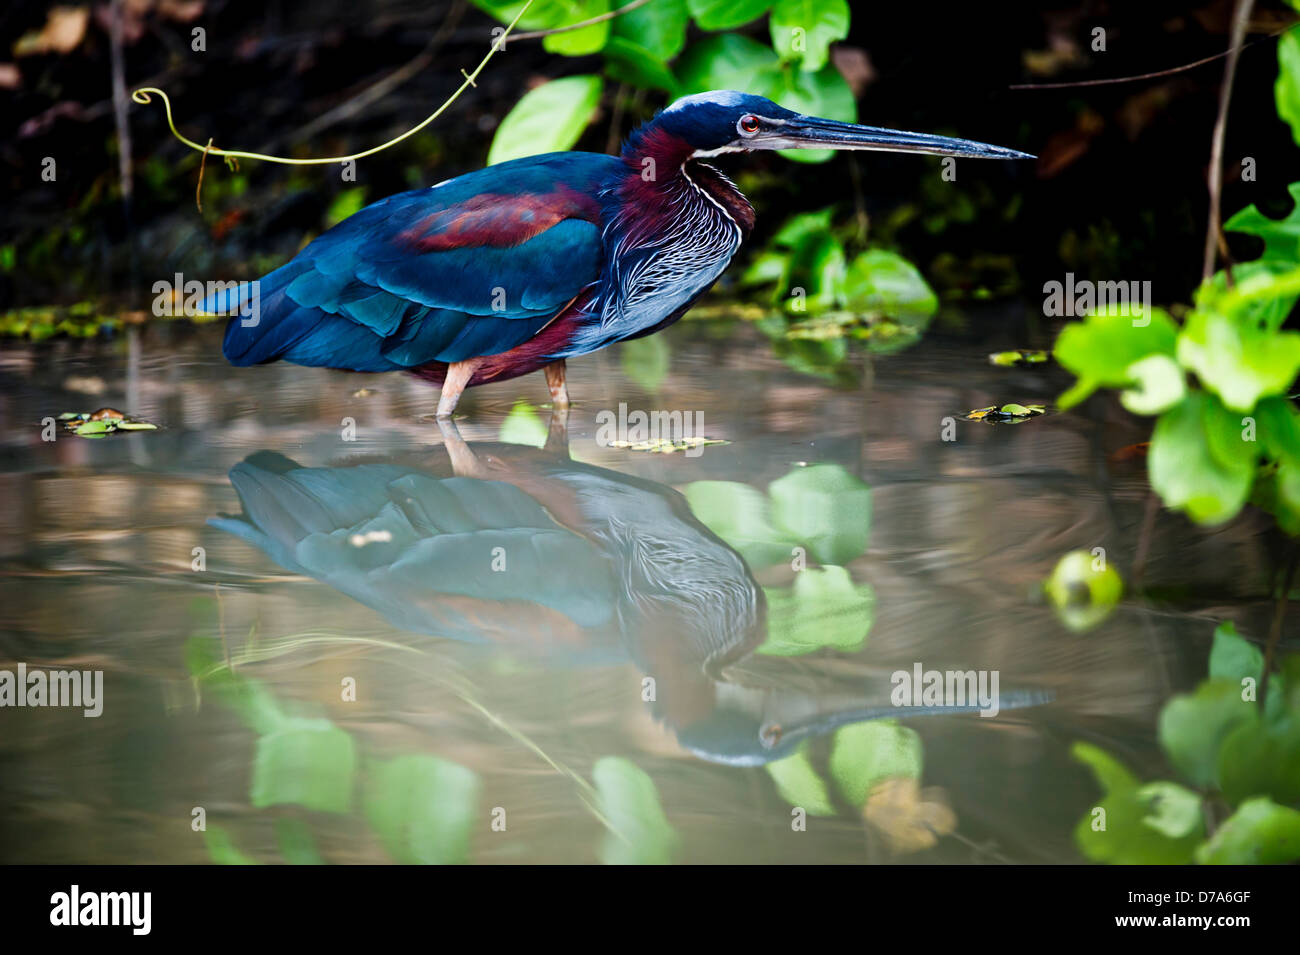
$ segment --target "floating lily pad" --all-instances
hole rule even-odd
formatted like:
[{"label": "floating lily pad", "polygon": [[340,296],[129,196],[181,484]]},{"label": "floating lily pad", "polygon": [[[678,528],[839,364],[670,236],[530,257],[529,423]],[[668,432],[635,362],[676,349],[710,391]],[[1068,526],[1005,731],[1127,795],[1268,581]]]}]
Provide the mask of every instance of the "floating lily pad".
[{"label": "floating lily pad", "polygon": [[1048,353],[1044,350],[1036,350],[1019,349],[993,353],[988,356],[990,364],[997,366],[1010,366],[1040,364],[1048,361]]},{"label": "floating lily pad", "polygon": [[967,420],[980,421],[993,424],[1000,423],[1020,423],[1031,418],[1046,414],[1046,406],[1039,404],[1025,405],[1017,403],[1010,403],[999,406],[992,406],[972,410],[961,416]]},{"label": "floating lily pad", "polygon": [[135,419],[115,409],[104,407],[90,413],[82,412],[64,412],[57,416],[57,420],[63,423],[64,430],[84,438],[95,439],[103,438],[118,431],[136,431],[157,430],[157,425],[146,421]]},{"label": "floating lily pad", "polygon": [[1058,562],[1044,588],[1049,601],[1060,619],[1070,630],[1080,632],[1093,628],[1109,616],[1122,595],[1124,583],[1113,567],[1083,550],[1075,550],[1064,555]]},{"label": "floating lily pad", "polygon": [[656,439],[636,442],[622,441],[614,441],[610,443],[611,447],[641,452],[660,453],[673,453],[681,451],[687,451],[708,446],[730,444],[726,440],[692,436],[673,440],[667,439]]}]

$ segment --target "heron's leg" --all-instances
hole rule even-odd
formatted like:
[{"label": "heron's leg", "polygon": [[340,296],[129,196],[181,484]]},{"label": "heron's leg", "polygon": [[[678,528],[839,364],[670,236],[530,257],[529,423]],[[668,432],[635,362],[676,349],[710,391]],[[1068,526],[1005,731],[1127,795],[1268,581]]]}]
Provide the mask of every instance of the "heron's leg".
[{"label": "heron's leg", "polygon": [[567,459],[569,455],[567,425],[569,410],[568,404],[558,405],[552,409],[547,438],[544,446],[544,450],[558,457]]},{"label": "heron's leg", "polygon": [[569,402],[566,381],[566,366],[565,359],[560,359],[544,367],[546,380],[552,400],[553,406],[557,408],[568,408]]},{"label": "heron's leg", "polygon": [[440,395],[437,411],[437,418],[449,418],[453,413],[464,389],[472,378],[483,358],[473,358],[449,364]]}]

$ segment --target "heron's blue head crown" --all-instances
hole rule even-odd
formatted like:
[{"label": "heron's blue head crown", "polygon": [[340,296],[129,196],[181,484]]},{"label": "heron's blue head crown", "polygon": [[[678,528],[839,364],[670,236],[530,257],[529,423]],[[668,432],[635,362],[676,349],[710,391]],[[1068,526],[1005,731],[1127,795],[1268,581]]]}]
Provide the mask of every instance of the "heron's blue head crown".
[{"label": "heron's blue head crown", "polygon": [[781,124],[799,115],[763,97],[736,91],[723,90],[699,93],[680,98],[666,108],[656,117],[655,124],[680,138],[702,153],[718,151],[738,151],[751,148],[750,139],[762,128]]},{"label": "heron's blue head crown", "polygon": [[781,149],[835,149],[904,152],[970,158],[1003,159],[1035,158],[1025,152],[968,140],[868,126],[796,113],[760,96],[734,91],[713,91],[682,97],[665,109],[643,130],[659,129],[687,144],[696,156],[741,151]]}]

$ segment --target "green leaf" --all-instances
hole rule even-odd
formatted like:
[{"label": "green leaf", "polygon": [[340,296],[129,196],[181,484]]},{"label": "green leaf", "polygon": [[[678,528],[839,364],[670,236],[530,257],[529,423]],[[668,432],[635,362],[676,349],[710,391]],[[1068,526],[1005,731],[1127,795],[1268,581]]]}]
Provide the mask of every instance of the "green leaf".
[{"label": "green leaf", "polygon": [[410,754],[377,764],[371,768],[364,795],[364,811],[368,821],[393,859],[403,864],[458,864],[468,861],[470,835],[477,821],[480,782],[477,773],[456,763],[426,754]]},{"label": "green leaf", "polygon": [[366,187],[359,186],[345,189],[337,193],[326,211],[325,222],[327,228],[331,228],[349,217],[361,209],[365,203]]},{"label": "green leaf", "polygon": [[304,821],[295,818],[283,817],[275,821],[274,827],[281,854],[290,865],[319,865],[324,864],[310,829]]},{"label": "green leaf", "polygon": [[[1218,754],[1217,773],[1220,788],[1229,802],[1235,805],[1252,796],[1265,795],[1283,803],[1300,803],[1300,718],[1290,717],[1274,720],[1262,718],[1256,714],[1225,734]],[[1281,699],[1270,692],[1270,699]]]},{"label": "green leaf", "polygon": [[605,864],[670,864],[677,848],[679,837],[664,814],[655,784],[651,777],[630,761],[620,757],[609,756],[598,760],[593,769],[593,779],[596,785],[598,806],[613,831],[607,832],[598,851],[599,860]]},{"label": "green leaf", "polygon": [[670,351],[666,336],[649,336],[631,340],[620,344],[620,363],[626,375],[645,391],[652,393],[658,392],[666,378],[670,368]]},{"label": "green leaf", "polygon": [[[1264,250],[1257,261],[1280,263],[1288,269],[1293,268],[1300,259],[1300,181],[1289,184],[1287,190],[1292,202],[1292,210],[1280,220],[1266,216],[1254,203],[1232,215],[1224,225],[1224,230],[1256,236],[1264,241]],[[1300,34],[1290,33],[1292,40],[1300,40]]]},{"label": "green leaf", "polygon": [[886,779],[902,777],[920,779],[923,767],[923,749],[920,737],[915,731],[892,720],[880,720],[846,726],[836,732],[829,761],[831,774],[845,799],[853,806],[864,807],[871,788]]},{"label": "green leaf", "polygon": [[849,267],[845,281],[846,306],[852,310],[901,318],[930,318],[938,309],[938,299],[919,271],[909,262],[896,254],[882,249],[871,249],[857,256]]},{"label": "green leaf", "polygon": [[1186,395],[1185,373],[1175,360],[1164,354],[1155,354],[1137,361],[1126,370],[1134,386],[1122,392],[1119,398],[1124,407],[1132,413],[1144,415],[1156,415],[1180,403]]},{"label": "green leaf", "polygon": [[1206,788],[1216,784],[1220,745],[1229,732],[1240,723],[1255,717],[1256,704],[1242,699],[1242,688],[1239,681],[1217,678],[1202,682],[1193,693],[1175,696],[1163,707],[1158,724],[1159,739],[1171,762],[1188,781],[1199,787]]},{"label": "green leaf", "polygon": [[816,313],[835,308],[841,301],[846,271],[844,250],[840,242],[829,232],[804,236],[787,257],[783,292],[789,293],[784,303],[786,311],[796,315],[808,312]]},{"label": "green leaf", "polygon": [[1099,387],[1121,388],[1130,386],[1132,365],[1153,354],[1175,355],[1177,328],[1164,310],[1152,309],[1147,325],[1134,324],[1140,320],[1112,308],[1066,325],[1059,335],[1052,353],[1062,366],[1076,375],[1079,381],[1057,401],[1060,409],[1065,410],[1084,400]]},{"label": "green leaf", "polygon": [[204,841],[210,857],[215,864],[222,865],[255,865],[260,864],[257,860],[239,850],[234,844],[228,832],[222,827],[210,825],[203,831]]},{"label": "green leaf", "polygon": [[740,90],[773,98],[783,84],[778,58],[771,48],[741,34],[727,33],[706,38],[687,49],[677,63],[678,94],[683,95],[714,90]]},{"label": "green leaf", "polygon": [[347,812],[351,807],[356,757],[354,741],[350,735],[325,719],[288,717],[281,728],[258,738],[254,759],[250,799],[255,808],[293,804],[324,812]]},{"label": "green leaf", "polygon": [[827,566],[821,569],[809,568],[798,572],[791,590],[764,589],[768,604],[768,638],[756,651],[761,654],[776,656],[796,656],[827,648],[845,651],[857,650],[866,640],[874,619],[875,598],[873,589],[867,584],[854,584],[847,570],[838,566]]},{"label": "green leaf", "polygon": [[793,807],[802,808],[810,816],[834,816],[836,812],[826,784],[811,764],[806,752],[806,746],[801,746],[796,752],[785,758],[767,763],[764,768],[773,779],[781,797]]},{"label": "green leaf", "polygon": [[867,546],[871,523],[871,490],[865,483],[837,464],[821,464],[795,470],[770,484],[768,492],[772,505],[771,511],[773,526],[786,532],[796,541],[807,544],[810,552],[819,563],[843,565],[861,555]]},{"label": "green leaf", "polygon": [[690,14],[686,0],[653,0],[653,2],[612,20],[614,37],[633,43],[661,63],[665,63],[678,55],[684,47]]},{"label": "green leaf", "polygon": [[1244,802],[1233,815],[1217,830],[1212,838],[1196,851],[1196,861],[1201,864],[1286,864],[1300,859],[1300,811],[1279,805],[1267,798],[1262,797]]},{"label": "green leaf", "polygon": [[747,564],[759,569],[792,560],[793,543],[769,523],[766,497],[759,491],[744,483],[720,481],[698,481],[685,486],[684,494],[696,518],[740,553]]},{"label": "green leaf", "polygon": [[[580,56],[600,52],[605,46],[611,32],[611,21],[605,20],[579,29],[549,35],[543,38],[543,48],[548,52],[561,55]],[[557,26],[581,22],[610,12],[610,0],[568,0],[570,12]]]},{"label": "green leaf", "polygon": [[1203,831],[1203,817],[1200,795],[1173,782],[1159,781],[1141,787],[1137,791],[1137,797],[1147,806],[1148,812],[1141,823],[1172,839],[1180,839],[1190,836],[1198,838]]},{"label": "green leaf", "polygon": [[[800,113],[849,122],[857,122],[856,100],[848,83],[833,64],[828,64],[817,72],[787,71],[782,74],[783,82],[770,97],[785,107]],[[798,162],[811,163],[825,162],[835,155],[835,151],[827,149],[789,149],[779,151],[779,155]]]},{"label": "green leaf", "polygon": [[[1072,756],[1092,769],[1103,791],[1103,799],[1076,824],[1075,840],[1081,852],[1094,861],[1116,864],[1184,864],[1190,862],[1193,852],[1203,835],[1203,824],[1199,818],[1192,820],[1187,796],[1196,796],[1173,783],[1159,782],[1142,786],[1128,769],[1103,750],[1089,744],[1076,742],[1072,748]],[[1184,832],[1178,836],[1170,836],[1170,832]]]},{"label": "green leaf", "polygon": [[605,47],[606,71],[612,79],[631,86],[662,90],[671,95],[677,90],[677,81],[672,72],[663,62],[635,42],[624,37],[613,36]]},{"label": "green leaf", "polygon": [[1182,403],[1161,415],[1153,432],[1148,459],[1148,471],[1151,484],[1169,508],[1185,511],[1193,521],[1203,524],[1217,524],[1227,521],[1237,514],[1249,495],[1255,469],[1254,453],[1251,444],[1240,440],[1241,432],[1236,419],[1212,396],[1193,390]]},{"label": "green leaf", "polygon": [[805,71],[819,71],[829,62],[829,43],[847,38],[850,19],[848,0],[776,0],[769,23],[773,47],[783,60],[798,60]]},{"label": "green leaf", "polygon": [[101,436],[115,429],[115,422],[107,420],[88,420],[80,425],[75,429],[74,433],[80,436],[90,436],[94,435]]},{"label": "green leaf", "polygon": [[496,131],[486,162],[491,165],[514,159],[548,152],[569,150],[577,141],[598,108],[603,86],[602,79],[595,75],[578,75],[548,82],[526,93],[504,119]]},{"label": "green leaf", "polygon": [[[687,0],[688,9],[698,25],[703,29],[712,31],[732,29],[750,22],[764,15],[772,7],[772,0]],[[744,87],[721,87],[726,88],[744,89]]]},{"label": "green leaf", "polygon": [[543,447],[548,437],[548,427],[533,406],[524,399],[517,399],[509,412],[503,420],[499,430],[498,440],[506,443],[537,447]]},{"label": "green leaf", "polygon": [[1294,30],[1287,30],[1278,40],[1278,60],[1279,72],[1275,87],[1275,98],[1278,115],[1290,125],[1295,144],[1300,145],[1300,36]]},{"label": "green leaf", "polygon": [[1274,331],[1255,322],[1240,322],[1222,314],[1197,309],[1191,312],[1178,339],[1177,354],[1180,362],[1195,372],[1207,388],[1219,395],[1226,408],[1245,413],[1251,412],[1262,397],[1285,394],[1300,371],[1300,332]]},{"label": "green leaf", "polygon": [[1088,766],[1102,789],[1104,795],[1134,789],[1139,786],[1139,781],[1121,762],[1101,748],[1089,743],[1075,742],[1070,750],[1072,758]]},{"label": "green leaf", "polygon": [[1108,617],[1122,596],[1123,581],[1113,567],[1089,553],[1081,549],[1064,554],[1058,561],[1044,586],[1049,602],[1064,625],[1075,632],[1083,632],[1096,626]]},{"label": "green leaf", "polygon": [[1215,630],[1209,660],[1209,678],[1219,678],[1239,681],[1248,677],[1258,682],[1263,672],[1264,659],[1262,651],[1239,635],[1234,624],[1230,621],[1220,624]]}]

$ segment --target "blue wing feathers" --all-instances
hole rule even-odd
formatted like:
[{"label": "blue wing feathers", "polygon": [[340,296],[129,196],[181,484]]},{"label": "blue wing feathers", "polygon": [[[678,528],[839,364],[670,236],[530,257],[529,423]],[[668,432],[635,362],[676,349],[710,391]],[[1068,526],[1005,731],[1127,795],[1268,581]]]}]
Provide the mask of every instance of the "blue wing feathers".
[{"label": "blue wing feathers", "polygon": [[[505,352],[529,340],[584,288],[599,279],[603,252],[596,195],[602,182],[619,167],[614,156],[566,152],[502,163],[434,187],[391,196],[363,209],[313,241],[290,262],[259,280],[257,320],[231,314],[222,350],[233,365],[249,365],[278,360],[363,371],[388,371]],[[214,296],[203,305],[206,311],[232,313],[233,294]]]}]

